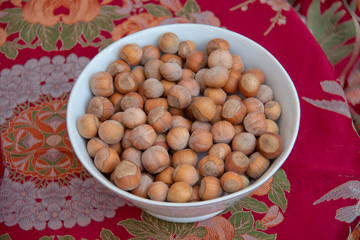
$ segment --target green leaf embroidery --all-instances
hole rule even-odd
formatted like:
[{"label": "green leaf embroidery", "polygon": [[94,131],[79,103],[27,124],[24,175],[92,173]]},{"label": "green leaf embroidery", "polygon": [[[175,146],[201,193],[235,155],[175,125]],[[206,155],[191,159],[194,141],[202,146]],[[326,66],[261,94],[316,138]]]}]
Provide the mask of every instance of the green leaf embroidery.
[{"label": "green leaf embroidery", "polygon": [[272,185],[275,184],[279,186],[282,189],[288,192],[290,191],[290,184],[287,178],[285,171],[283,169],[279,169],[273,176],[273,180]]},{"label": "green leaf embroidery", "polygon": [[58,236],[56,237],[60,240],[74,240],[76,239],[72,236],[70,235],[67,235],[63,236]]},{"label": "green leaf embroidery", "polygon": [[62,23],[62,28],[61,35],[62,45],[61,50],[67,50],[73,48],[76,44],[78,39],[81,34],[82,30],[82,22],[79,22],[79,23],[68,25]]},{"label": "green leaf embroidery", "polygon": [[127,231],[134,236],[139,237],[144,237],[155,238],[155,240],[158,236],[157,229],[155,229],[153,225],[148,224],[144,222],[133,219],[128,219],[120,222],[118,223],[121,225],[126,228]]},{"label": "green leaf embroidery", "polygon": [[18,51],[14,46],[13,42],[6,42],[4,45],[0,46],[0,52],[4,53],[7,58],[11,59],[15,59],[18,54]]},{"label": "green leaf embroidery", "polygon": [[23,18],[22,13],[22,9],[20,8],[13,8],[11,9],[6,9],[2,11],[6,13],[3,17],[0,18],[0,22],[5,23],[7,23],[6,31],[7,35],[9,35],[13,33],[18,32],[22,29],[21,28],[26,22]]},{"label": "green leaf embroidery", "polygon": [[109,39],[105,39],[102,43],[101,48],[100,46],[99,51],[101,51],[111,44],[112,42],[113,44],[113,41],[110,37]]},{"label": "green leaf embroidery", "polygon": [[83,27],[83,34],[86,40],[90,42],[94,40],[99,34],[100,32],[98,26],[93,22],[84,22]]},{"label": "green leaf embroidery", "polygon": [[335,64],[339,62],[353,51],[353,43],[349,43],[347,42],[355,36],[355,26],[353,20],[344,21],[340,23],[339,22],[345,14],[345,10],[339,10],[341,6],[341,2],[335,2],[326,10],[321,14],[320,5],[320,0],[315,0],[309,7],[307,16],[308,26],[312,31],[315,38],[318,42],[332,64]]},{"label": "green leaf embroidery", "polygon": [[276,204],[281,208],[283,212],[285,212],[287,205],[287,200],[285,196],[284,192],[280,187],[276,185],[272,185],[272,187],[268,195],[269,199],[275,204]]},{"label": "green leaf embroidery", "polygon": [[60,24],[59,23],[55,25],[50,27],[45,27],[43,26],[39,27],[37,33],[42,45],[43,49],[47,51],[57,50],[56,43],[58,41],[59,37],[59,28]]},{"label": "green leaf embroidery", "polygon": [[11,239],[8,233],[1,235],[0,236],[0,240],[11,240]]},{"label": "green leaf embroidery", "polygon": [[239,202],[242,207],[250,210],[254,212],[261,213],[265,213],[268,209],[267,205],[266,204],[262,202],[257,200],[257,199],[250,197],[245,197]]},{"label": "green leaf embroidery", "polygon": [[192,18],[191,13],[196,13],[200,12],[200,7],[195,0],[187,0],[185,4],[183,9],[179,10],[176,14],[178,16],[185,16],[188,20],[192,21],[193,20],[193,16]]},{"label": "green leaf embroidery", "polygon": [[26,43],[30,43],[35,39],[37,31],[40,26],[40,24],[31,24],[27,23],[29,24],[23,25],[25,26],[21,29],[20,36]]},{"label": "green leaf embroidery", "polygon": [[98,15],[92,22],[97,25],[98,28],[105,31],[112,32],[114,27],[114,23],[113,22],[114,20],[118,20],[123,18],[127,16],[125,15],[121,15],[117,13],[115,11],[117,8],[113,6],[102,6]]},{"label": "green leaf embroidery", "polygon": [[230,223],[234,226],[235,230],[235,235],[240,235],[248,232],[253,228],[254,222],[254,218],[251,212],[247,212],[245,211],[243,212],[239,212],[234,214],[228,219]]},{"label": "green leaf embroidery", "polygon": [[38,240],[54,240],[54,236],[44,236],[45,237],[42,237]]},{"label": "green leaf embroidery", "polygon": [[100,234],[101,239],[104,240],[119,240],[119,238],[115,236],[114,235],[111,230],[105,229],[103,228]]},{"label": "green leaf embroidery", "polygon": [[277,235],[275,234],[267,234],[263,232],[259,231],[256,231],[254,230],[247,233],[247,234],[256,238],[256,239],[263,240],[275,240]]},{"label": "green leaf embroidery", "polygon": [[144,7],[148,12],[149,13],[154,16],[157,17],[165,16],[172,17],[172,13],[166,8],[160,5],[155,5],[157,4],[148,3],[150,4],[145,4]]}]

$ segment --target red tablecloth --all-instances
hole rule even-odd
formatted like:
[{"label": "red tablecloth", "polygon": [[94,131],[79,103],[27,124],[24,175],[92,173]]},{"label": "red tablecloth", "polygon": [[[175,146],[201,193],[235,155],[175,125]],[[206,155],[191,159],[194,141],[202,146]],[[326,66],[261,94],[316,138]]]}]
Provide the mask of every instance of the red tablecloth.
[{"label": "red tablecloth", "polygon": [[[345,239],[352,233],[349,239],[359,239],[360,180],[360,139],[353,126],[352,117],[357,124],[358,114],[360,70],[358,59],[358,13],[356,1],[290,1],[293,5],[284,0],[211,1],[199,0],[161,0],[157,1],[125,0],[121,1],[101,0],[61,0],[0,1],[0,129],[2,158],[4,175],[0,190],[0,239],[247,239]],[[110,43],[128,34],[148,27],[182,22],[193,22],[224,27],[239,33],[261,44],[275,56],[289,73],[299,94],[301,109],[301,123],[298,137],[292,153],[279,171],[263,186],[237,204],[217,216],[205,221],[185,224],[166,222],[155,218],[128,204],[107,190],[90,176],[77,159],[72,149],[66,130],[66,106],[70,91],[78,75],[91,58]]]}]

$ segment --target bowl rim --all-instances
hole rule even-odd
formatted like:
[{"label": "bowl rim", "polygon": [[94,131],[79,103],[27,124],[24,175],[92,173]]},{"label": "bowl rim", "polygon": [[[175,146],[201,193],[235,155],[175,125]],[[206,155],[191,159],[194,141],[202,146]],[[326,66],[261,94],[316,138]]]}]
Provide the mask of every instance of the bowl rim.
[{"label": "bowl rim", "polygon": [[[67,129],[70,141],[76,156],[84,167],[90,174],[95,179],[122,198],[130,199],[139,203],[161,207],[196,207],[214,204],[235,199],[241,200],[241,198],[246,196],[265,183],[283,164],[290,154],[297,138],[300,124],[300,114],[301,116],[299,98],[293,82],[289,75],[280,62],[265,48],[253,40],[239,33],[223,28],[204,24],[192,23],[181,23],[177,24],[170,24],[157,26],[141,30],[126,36],[110,44],[92,58],[82,70],[77,79],[81,78],[84,73],[90,67],[91,63],[111,49],[116,48],[117,45],[121,45],[126,43],[130,43],[131,40],[143,35],[150,34],[153,32],[159,33],[163,31],[169,31],[169,28],[187,28],[191,27],[201,29],[207,31],[216,31],[216,32],[229,34],[236,38],[240,38],[257,48],[259,48],[273,60],[277,64],[284,75],[290,80],[289,85],[296,100],[296,106],[294,106],[297,114],[295,125],[296,132],[291,138],[288,151],[282,153],[283,156],[277,167],[272,164],[268,170],[262,176],[258,178],[248,186],[246,188],[230,194],[225,193],[223,196],[213,199],[181,203],[175,202],[157,201],[140,197],[127,191],[120,189],[96,169],[88,167],[78,156],[79,156],[77,148],[74,148],[74,144],[71,137],[74,136],[74,132],[69,131],[70,114],[66,114]],[[72,110],[69,104],[76,99],[71,89],[68,101],[67,109],[67,113]],[[73,89],[80,85],[80,82],[76,80]]]}]

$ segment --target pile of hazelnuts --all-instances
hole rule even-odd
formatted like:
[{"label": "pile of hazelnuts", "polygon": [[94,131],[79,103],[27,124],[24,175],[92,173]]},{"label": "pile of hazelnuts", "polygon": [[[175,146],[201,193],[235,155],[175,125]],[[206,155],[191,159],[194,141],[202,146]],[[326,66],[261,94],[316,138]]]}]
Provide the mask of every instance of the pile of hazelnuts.
[{"label": "pile of hazelnuts", "polygon": [[138,196],[158,201],[181,202],[208,200],[238,191],[248,186],[251,181],[259,177],[269,168],[271,161],[279,156],[283,147],[277,121],[281,113],[281,107],[274,97],[273,91],[270,86],[265,84],[265,76],[260,68],[245,69],[242,59],[239,55],[231,54],[229,42],[221,38],[211,39],[206,46],[206,53],[197,49],[196,43],[190,40],[180,41],[178,36],[170,31],[159,36],[158,46],[152,45],[140,46],[136,43],[130,43],[123,46],[119,53],[119,58],[109,64],[106,70],[97,72],[89,78],[89,86],[94,96],[90,99],[85,113],[77,121],[77,129],[80,135],[87,140],[87,151],[94,161],[95,166],[117,186]]}]

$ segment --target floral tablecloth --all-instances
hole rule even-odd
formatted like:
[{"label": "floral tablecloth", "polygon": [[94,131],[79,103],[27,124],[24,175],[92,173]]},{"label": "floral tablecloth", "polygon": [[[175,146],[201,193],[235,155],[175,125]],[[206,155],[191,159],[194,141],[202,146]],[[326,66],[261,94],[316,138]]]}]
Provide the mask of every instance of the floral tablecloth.
[{"label": "floral tablecloth", "polygon": [[[0,189],[0,239],[246,239],[359,239],[360,191],[360,140],[357,132],[360,128],[360,62],[358,57],[360,44],[359,15],[360,1],[335,1],[305,0],[301,1],[269,0],[214,1],[198,0],[124,0],[120,1],[104,0],[1,0],[0,6],[0,151],[2,183]],[[66,109],[69,93],[79,74],[93,56],[113,42],[128,34],[157,25],[190,22],[207,24],[226,28],[239,33],[261,44],[275,56],[289,73],[299,94],[302,115],[298,138],[291,154],[280,170],[264,185],[232,207],[210,219],[200,222],[182,224],[168,222],[157,219],[117,197],[93,179],[83,167],[72,150],[66,129]]]}]

